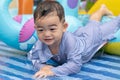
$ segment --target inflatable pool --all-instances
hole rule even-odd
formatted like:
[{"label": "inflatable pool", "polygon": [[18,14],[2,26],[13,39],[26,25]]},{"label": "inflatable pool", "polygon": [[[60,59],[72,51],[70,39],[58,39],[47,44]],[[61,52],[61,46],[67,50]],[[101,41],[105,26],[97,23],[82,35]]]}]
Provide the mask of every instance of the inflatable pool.
[{"label": "inflatable pool", "polygon": [[[35,72],[33,69],[30,61],[28,61],[26,54],[37,39],[36,33],[35,33],[34,29],[30,26],[30,31],[29,28],[27,26],[28,24],[33,25],[33,22],[32,15],[19,15],[13,18],[9,13],[8,11],[8,7],[10,3],[13,0],[1,0],[0,5],[0,14],[1,12],[0,19],[0,41],[0,80],[35,80],[33,77],[33,76]],[[89,62],[83,65],[80,72],[76,74],[67,76],[55,77],[57,76],[52,77],[48,77],[43,79],[36,79],[39,80],[108,80],[119,80],[120,78],[120,56],[110,55],[104,53],[104,54],[96,58],[94,58]],[[72,23],[68,25],[70,26],[68,29],[69,31],[74,32],[78,27],[83,25],[87,23],[81,22],[77,19],[77,14],[76,17],[72,16],[70,16],[74,14],[69,14],[66,18],[69,23]],[[120,39],[118,35],[120,34],[120,31],[118,31],[115,36],[118,37],[110,42],[114,44],[115,42],[115,47],[116,47],[117,43],[120,42]],[[89,17],[87,16],[79,16],[81,20],[82,19],[84,22]],[[117,55],[120,51],[118,50],[120,50],[119,43],[117,48],[113,48],[113,53],[115,52],[118,47],[118,49]],[[29,32],[27,33],[26,34],[26,29]],[[76,9],[73,5],[72,9],[73,7]],[[72,21],[73,23],[69,22]],[[109,51],[111,50],[109,49],[108,49]],[[79,0],[74,0],[77,1]],[[104,23],[104,18],[103,21]],[[51,64],[53,64],[52,62]],[[74,26],[76,27],[73,27]]]},{"label": "inflatable pool", "polygon": [[3,80],[107,80],[105,79],[112,80],[119,80],[120,78],[120,58],[119,56],[115,56],[106,54],[104,54],[96,58],[94,58],[89,62],[83,65],[80,72],[76,74],[67,76],[55,77],[57,76],[53,77],[49,77],[42,79],[34,79],[33,76],[35,72],[32,67],[31,63],[28,60],[24,54],[26,54],[26,53],[12,48],[7,46],[7,45],[2,42],[0,42],[0,79]]},{"label": "inflatable pool", "polygon": [[[33,18],[32,14],[26,14],[27,12],[23,10],[23,12],[19,11],[21,13],[19,14],[24,13],[26,13],[22,15],[13,16],[15,17],[13,18],[10,14],[8,8],[9,8],[9,4],[10,4],[12,0],[1,0],[0,5],[0,22],[1,20],[0,25],[1,26],[0,31],[1,31],[0,34],[1,35],[0,40],[4,42],[8,45],[17,49],[20,50],[28,52],[36,41],[37,40],[37,36],[33,26],[34,26]],[[67,21],[69,26],[67,30],[71,32],[73,32],[79,28],[77,27],[83,26],[87,23],[88,19],[88,15],[78,15],[78,8],[79,8],[78,6],[80,2],[80,0],[56,0],[58,1],[62,4],[65,10],[66,20]],[[112,54],[120,55],[120,36],[119,38],[120,31],[118,31],[115,35],[116,39],[109,41],[109,42],[104,48],[105,52]],[[102,19],[103,22],[108,21],[110,21],[106,18]],[[29,12],[30,13],[33,11],[31,10]],[[26,2],[27,4],[27,0],[24,4],[24,6]],[[31,1],[29,2],[33,5],[31,2]],[[23,1],[25,0],[21,0]],[[21,3],[23,3],[22,1]],[[74,5],[73,3],[74,1]],[[79,20],[78,18],[79,16]]]}]

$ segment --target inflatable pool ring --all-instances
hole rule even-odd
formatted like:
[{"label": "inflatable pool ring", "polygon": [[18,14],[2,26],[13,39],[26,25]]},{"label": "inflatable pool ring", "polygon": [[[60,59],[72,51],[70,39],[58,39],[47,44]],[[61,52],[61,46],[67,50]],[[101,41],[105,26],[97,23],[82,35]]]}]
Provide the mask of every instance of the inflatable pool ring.
[{"label": "inflatable pool ring", "polygon": [[[34,27],[34,23],[32,14],[22,15],[18,15],[14,17],[14,20],[9,13],[8,8],[8,7],[12,0],[1,0],[0,5],[0,22],[1,20],[0,25],[1,26],[0,31],[1,31],[0,34],[1,35],[0,40],[4,42],[8,45],[14,48],[24,51],[28,52],[31,48],[33,45],[37,40],[38,39],[35,31],[33,25]],[[80,26],[79,22],[81,22],[77,19],[77,15],[75,18],[74,16],[78,13],[74,13],[70,14],[65,14],[68,15],[66,18],[68,18],[65,20],[69,21],[67,22],[72,24],[69,24],[69,26],[68,31],[70,27],[74,27],[74,30],[78,28]],[[72,0],[65,0],[67,5],[66,6],[68,5],[69,7],[66,8],[70,10],[71,8],[71,11],[76,11],[78,7],[78,4],[77,4],[78,0],[76,0],[76,3],[77,5],[71,5],[70,2]],[[70,19],[74,21],[74,23],[73,25],[71,21],[70,23]],[[71,32],[73,31],[72,29]],[[62,5],[62,2],[61,3]]]},{"label": "inflatable pool ring", "polygon": [[63,7],[65,11],[65,15],[71,15],[77,18],[78,16],[78,10],[80,2],[80,0],[56,0],[61,4],[62,4]]},{"label": "inflatable pool ring", "polygon": [[12,0],[1,0],[0,5],[0,22],[1,20],[0,24],[1,28],[0,26],[0,40],[4,42],[8,45],[17,49],[25,51],[29,51],[31,48],[31,47],[37,39],[33,26],[34,26],[32,15],[25,15],[19,16],[18,22],[12,18],[10,14],[9,13],[8,9],[9,5]]},{"label": "inflatable pool ring", "polygon": [[80,0],[55,0],[57,1],[63,6],[65,13],[65,19],[68,24],[69,27],[66,29],[70,32],[73,32],[79,28],[77,27],[79,27],[83,26],[82,21],[81,22],[78,18],[79,14],[78,16],[78,11],[80,3]]}]

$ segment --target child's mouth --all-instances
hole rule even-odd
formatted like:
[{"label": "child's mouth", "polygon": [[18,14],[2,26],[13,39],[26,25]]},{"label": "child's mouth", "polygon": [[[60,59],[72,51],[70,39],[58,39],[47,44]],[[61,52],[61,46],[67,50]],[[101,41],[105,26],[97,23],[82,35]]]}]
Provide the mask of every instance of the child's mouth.
[{"label": "child's mouth", "polygon": [[50,42],[54,39],[44,39],[45,42]]}]

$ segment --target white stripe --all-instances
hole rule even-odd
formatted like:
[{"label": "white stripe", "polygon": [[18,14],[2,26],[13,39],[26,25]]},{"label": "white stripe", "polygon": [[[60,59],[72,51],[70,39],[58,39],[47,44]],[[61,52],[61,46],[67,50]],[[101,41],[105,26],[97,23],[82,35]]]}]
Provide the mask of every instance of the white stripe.
[{"label": "white stripe", "polygon": [[120,56],[114,56],[105,54],[105,55],[102,56],[102,57],[114,59],[120,60]]},{"label": "white stripe", "polygon": [[16,52],[17,53],[10,52],[9,50],[3,51],[0,49],[0,55],[5,56],[14,57],[20,59],[24,59],[25,61],[26,57],[25,56]]},{"label": "white stripe", "polygon": [[6,63],[8,63],[21,67],[25,69],[31,70],[32,66],[33,65],[30,65],[26,63],[26,64],[19,62],[18,62],[14,60],[8,59],[10,58],[0,57],[0,60]]},{"label": "white stripe", "polygon": [[[84,80],[79,78],[71,77],[70,76],[64,76],[64,77],[57,77],[60,78],[60,80]],[[59,79],[58,80],[59,80]]]},{"label": "white stripe", "polygon": [[[11,76],[4,74],[0,74],[1,75],[9,78],[15,80],[24,80],[17,77]],[[1,80],[2,80],[2,79],[1,78]]]},{"label": "white stripe", "polygon": [[87,76],[91,76],[90,77],[102,80],[118,80],[116,78],[105,76],[101,74],[93,73],[81,71],[80,74]]},{"label": "white stripe", "polygon": [[111,73],[118,74],[120,75],[120,71],[119,70],[115,70],[110,68],[105,68],[101,66],[97,66],[87,63],[89,64],[83,66],[89,68],[100,71],[106,71]]},{"label": "white stripe", "polygon": [[120,64],[118,63],[116,63],[108,61],[100,60],[93,59],[91,60],[92,62],[101,63],[107,65],[118,67],[120,68]]},{"label": "white stripe", "polygon": [[3,45],[0,45],[0,49],[3,50],[7,51],[7,50],[17,53],[15,52],[19,52],[21,54],[27,53],[21,50],[18,50],[14,48],[8,47],[10,46],[5,45],[1,44]]},{"label": "white stripe", "polygon": [[7,46],[4,42],[0,41],[0,46]]},{"label": "white stripe", "polygon": [[10,72],[11,73],[18,75],[20,75],[26,78],[31,78],[33,75],[19,71],[13,69],[5,66],[0,65],[0,69],[6,71]]}]

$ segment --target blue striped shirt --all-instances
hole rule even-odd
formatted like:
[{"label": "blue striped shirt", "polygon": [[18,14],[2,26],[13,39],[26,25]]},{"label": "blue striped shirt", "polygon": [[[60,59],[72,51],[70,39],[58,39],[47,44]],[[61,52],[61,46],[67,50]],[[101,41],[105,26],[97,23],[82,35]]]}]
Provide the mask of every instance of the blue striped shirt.
[{"label": "blue striped shirt", "polygon": [[113,39],[114,38],[114,34],[120,27],[120,17],[118,17],[106,23],[102,24],[100,22],[94,21],[89,21],[87,25],[85,27],[81,27],[76,31],[74,33],[66,32],[63,35],[62,40],[60,46],[59,52],[55,55],[52,54],[49,49],[48,46],[43,43],[39,40],[36,42],[32,49],[28,54],[28,57],[32,62],[35,68],[38,70],[44,66],[48,60],[52,59],[53,60],[59,64],[59,66],[55,67],[54,67],[51,69],[57,77],[58,76],[67,75],[79,72],[81,68],[82,64],[88,62],[94,55],[104,44],[105,43],[109,40]]}]

